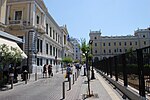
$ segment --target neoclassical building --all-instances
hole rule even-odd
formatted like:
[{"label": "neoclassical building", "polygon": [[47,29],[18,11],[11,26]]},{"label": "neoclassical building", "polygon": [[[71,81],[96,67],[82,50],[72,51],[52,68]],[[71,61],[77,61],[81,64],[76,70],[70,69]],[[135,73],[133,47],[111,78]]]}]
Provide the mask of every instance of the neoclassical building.
[{"label": "neoclassical building", "polygon": [[92,44],[94,59],[96,60],[98,58],[100,60],[104,58],[104,57],[108,57],[106,58],[113,56],[123,53],[124,53],[131,49],[134,50],[148,46],[150,46],[150,28],[146,28],[148,29],[136,29],[138,30],[134,31],[134,35],[132,36],[133,35],[121,36],[102,36],[101,33],[102,35],[101,31],[90,31],[89,36],[90,36],[90,40],[93,40],[93,44]]},{"label": "neoclassical building", "polygon": [[66,40],[62,31],[59,26],[52,17],[49,13],[43,1],[44,0],[7,0],[6,13],[6,18],[5,22],[7,26],[8,27],[4,30],[7,32],[18,37],[23,39],[24,43],[25,44],[19,46],[25,51],[25,52],[28,56],[28,58],[24,63],[25,66],[29,66],[28,69],[28,71],[33,72],[41,72],[43,64],[52,64],[54,68],[56,66],[61,66],[60,60],[61,62],[62,58],[62,57],[64,42]]},{"label": "neoclassical building", "polygon": [[6,11],[6,4],[7,0],[0,0],[0,30],[4,31],[4,29],[6,26],[5,25]]}]

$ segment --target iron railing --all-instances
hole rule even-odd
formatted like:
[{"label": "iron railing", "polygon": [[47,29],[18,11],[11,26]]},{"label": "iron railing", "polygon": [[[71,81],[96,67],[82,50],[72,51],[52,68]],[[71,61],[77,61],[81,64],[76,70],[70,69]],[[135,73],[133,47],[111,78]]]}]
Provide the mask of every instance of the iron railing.
[{"label": "iron railing", "polygon": [[124,86],[128,87],[129,86],[133,87],[136,90],[138,90],[139,95],[143,97],[145,97],[146,93],[150,93],[150,45],[149,47],[141,48],[143,49],[138,49],[134,51],[132,51],[119,55],[113,57],[105,58],[104,59],[100,61],[94,62],[94,64],[93,64],[95,68],[101,70],[101,72],[109,77],[114,79],[116,81],[122,81],[124,85]]}]

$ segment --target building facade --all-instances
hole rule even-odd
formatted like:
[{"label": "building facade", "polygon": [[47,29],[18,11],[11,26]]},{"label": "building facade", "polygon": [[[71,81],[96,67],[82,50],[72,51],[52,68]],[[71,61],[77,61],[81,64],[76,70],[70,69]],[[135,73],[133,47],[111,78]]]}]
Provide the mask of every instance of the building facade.
[{"label": "building facade", "polygon": [[6,26],[5,25],[6,11],[6,4],[7,0],[0,0],[0,30],[4,31],[4,29]]},{"label": "building facade", "polygon": [[24,44],[20,46],[25,52],[28,56],[28,58],[26,62],[23,64],[26,66],[28,66],[28,71],[31,72],[41,72],[42,69],[44,64],[52,64],[53,67],[60,66],[61,66],[60,60],[61,61],[62,60],[62,56],[63,38],[64,38],[60,28],[53,18],[52,18],[47,9],[43,1],[44,0],[7,0],[6,13],[6,22],[7,28],[4,30],[11,34],[23,39],[24,43]]},{"label": "building facade", "polygon": [[79,61],[81,61],[81,51],[79,45],[80,47],[79,41],[78,43],[78,39],[74,38],[70,38],[70,41],[73,45],[73,51],[74,55],[73,53],[73,59]]},{"label": "building facade", "polygon": [[63,46],[62,54],[62,58],[67,57],[69,57],[73,59],[73,44],[70,42],[69,33],[67,29],[67,27],[68,26],[64,25],[60,27],[63,37],[63,41],[62,39],[63,43],[62,41],[63,45],[62,48]]},{"label": "building facade", "polygon": [[90,40],[93,40],[93,44],[92,45],[93,51],[92,51],[94,56],[94,60],[100,60],[106,57],[106,58],[117,55],[123,53],[124,53],[130,50],[134,50],[145,47],[150,46],[150,28],[146,28],[148,29],[139,29],[134,32],[134,36],[129,35],[127,36],[102,36],[100,31],[90,31],[89,36],[90,36]]}]

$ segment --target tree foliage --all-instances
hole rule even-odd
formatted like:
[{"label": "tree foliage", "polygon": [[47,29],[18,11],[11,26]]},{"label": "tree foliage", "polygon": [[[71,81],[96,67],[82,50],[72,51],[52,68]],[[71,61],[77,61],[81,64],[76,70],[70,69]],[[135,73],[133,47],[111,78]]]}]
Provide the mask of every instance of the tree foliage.
[{"label": "tree foliage", "polygon": [[10,47],[5,44],[1,44],[3,45],[0,45],[0,52],[1,62],[4,67],[6,66],[4,65],[8,65],[12,63],[15,64],[19,62],[21,62],[22,56],[21,57],[22,52],[20,52],[17,48],[11,47],[13,46]]},{"label": "tree foliage", "polygon": [[62,62],[67,63],[72,63],[72,58],[68,57],[66,57],[62,59]]}]

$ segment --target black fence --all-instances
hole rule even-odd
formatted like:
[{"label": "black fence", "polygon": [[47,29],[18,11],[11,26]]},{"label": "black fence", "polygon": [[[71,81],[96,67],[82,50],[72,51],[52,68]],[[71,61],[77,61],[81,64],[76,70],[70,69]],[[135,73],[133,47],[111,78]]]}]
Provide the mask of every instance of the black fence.
[{"label": "black fence", "polygon": [[136,51],[131,51],[127,53],[119,55],[113,57],[105,58],[103,60],[96,62],[93,63],[94,67],[100,70],[101,70],[102,73],[107,75],[108,77],[112,78],[116,81],[122,81],[125,87],[126,85],[126,87],[130,86],[139,91],[139,95],[143,97],[145,97],[146,93],[150,93],[150,46],[145,48],[134,50]]}]

